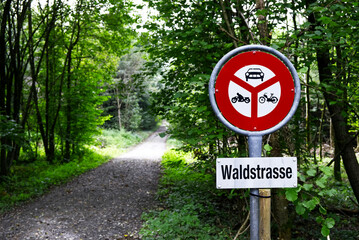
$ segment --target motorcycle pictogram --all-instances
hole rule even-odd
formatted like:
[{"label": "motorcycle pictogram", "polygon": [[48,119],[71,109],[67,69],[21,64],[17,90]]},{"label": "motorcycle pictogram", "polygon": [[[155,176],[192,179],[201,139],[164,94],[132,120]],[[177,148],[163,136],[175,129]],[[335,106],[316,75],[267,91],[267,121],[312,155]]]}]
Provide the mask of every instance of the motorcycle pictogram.
[{"label": "motorcycle pictogram", "polygon": [[249,103],[250,102],[250,98],[248,97],[243,97],[241,94],[237,93],[237,96],[233,97],[231,100],[232,103],[241,102]]},{"label": "motorcycle pictogram", "polygon": [[263,104],[263,103],[267,101],[268,102],[273,102],[271,103],[276,104],[278,102],[278,98],[273,95],[275,94],[271,93],[271,95],[272,96],[268,97],[267,93],[264,93],[264,95],[260,97],[259,98],[259,102]]}]

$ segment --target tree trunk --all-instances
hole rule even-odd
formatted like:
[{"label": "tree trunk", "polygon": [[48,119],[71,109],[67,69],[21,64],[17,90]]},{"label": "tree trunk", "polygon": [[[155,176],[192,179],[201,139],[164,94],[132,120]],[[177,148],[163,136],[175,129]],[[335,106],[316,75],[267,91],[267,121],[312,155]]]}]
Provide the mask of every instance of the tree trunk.
[{"label": "tree trunk", "polygon": [[[66,120],[66,124],[65,143],[65,147],[64,160],[66,161],[70,161],[71,151],[71,149],[74,149],[72,136],[71,132],[72,130],[71,123],[72,125],[72,117],[71,96],[72,88],[71,84],[72,76],[71,77],[72,71],[72,57],[73,51],[78,42],[80,38],[80,29],[81,31],[80,22],[80,16],[74,24],[72,34],[68,48],[67,59],[67,85],[66,83],[67,91],[67,97]],[[80,11],[82,4],[80,1],[77,6],[77,11]]]},{"label": "tree trunk", "polygon": [[65,143],[65,148],[64,159],[66,162],[70,161],[71,151],[71,125],[72,121],[71,116],[71,93],[70,95],[71,89],[71,76],[72,56],[72,47],[70,42],[70,45],[68,55],[67,82],[66,86],[67,94],[67,98],[66,117],[66,124]]},{"label": "tree trunk", "polygon": [[[325,86],[329,86],[328,88],[324,88],[323,95],[329,110],[333,125],[336,143],[341,148],[341,154],[346,172],[350,183],[357,200],[359,203],[359,164],[356,158],[354,150],[350,139],[352,138],[349,133],[347,123],[345,118],[343,117],[342,112],[345,111],[342,103],[338,101],[338,95],[336,91],[337,87],[336,86],[337,84],[336,79],[333,78],[330,66],[330,60],[329,49],[328,45],[324,45],[321,47],[316,48],[319,76],[320,82]],[[345,101],[347,99],[342,99]]]},{"label": "tree trunk", "polygon": [[[270,43],[270,38],[268,30],[268,24],[266,20],[266,16],[261,14],[259,14],[258,17],[258,28],[260,36],[260,41],[262,45],[269,45]],[[262,11],[265,9],[265,1],[263,0],[256,0],[256,9]]]},{"label": "tree trunk", "polygon": [[[26,45],[23,35],[24,34],[25,22],[31,1],[24,1],[20,3],[12,5],[12,1],[8,0],[3,4],[1,21],[0,38],[0,82],[1,86],[0,95],[0,111],[2,131],[8,131],[9,129],[8,124],[12,125],[11,121],[15,122],[17,125],[11,128],[19,133],[23,132],[23,130],[20,126],[21,124],[20,115],[23,92],[24,75],[27,68],[27,52],[25,47]],[[13,139],[13,134],[11,131],[10,133],[0,138],[1,147],[0,160],[0,175],[8,175],[12,162],[19,157],[20,147],[17,141]]]},{"label": "tree trunk", "polygon": [[[11,0],[7,0],[2,11],[1,25],[0,34],[0,86],[0,108],[1,124],[5,124],[5,117],[2,116],[6,114],[6,105],[5,90],[8,80],[6,70],[6,53],[7,49],[6,42],[6,30],[7,20],[10,13],[11,7]],[[7,162],[7,152],[4,147],[7,143],[7,139],[1,136],[0,141],[0,176],[8,175],[9,168]]]},{"label": "tree trunk", "polygon": [[342,181],[341,172],[341,160],[340,151],[338,145],[339,144],[335,144],[334,153],[334,178],[338,181]]},{"label": "tree trunk", "polygon": [[[272,193],[273,203],[273,212],[274,220],[278,227],[278,239],[283,240],[291,240],[291,223],[289,217],[288,205],[288,201],[286,198],[282,189],[273,189],[273,195]],[[270,143],[272,147],[270,157],[282,157],[282,155],[279,137],[279,132],[274,132],[276,133],[271,134],[271,139]]]},{"label": "tree trunk", "polygon": [[309,85],[310,79],[310,66],[308,66],[308,68],[306,76],[306,84],[307,86],[305,87],[306,99],[306,106],[305,110],[306,116],[306,140],[307,150],[309,153],[311,146],[311,129],[310,131],[311,126],[310,121],[311,123],[310,112],[310,107],[311,109],[310,100],[310,89]]},{"label": "tree trunk", "polygon": [[238,40],[235,34],[235,31],[233,26],[232,15],[232,11],[230,7],[230,4],[228,0],[222,1],[224,0],[219,0],[222,10],[222,15],[228,31],[224,30],[227,34],[232,40],[234,47],[237,48],[238,46]]},{"label": "tree trunk", "polygon": [[330,122],[330,144],[334,149],[334,178],[338,181],[342,181],[341,174],[341,161],[340,150],[338,144],[336,144],[335,135],[333,125],[331,120]]},{"label": "tree trunk", "polygon": [[119,95],[118,87],[116,86],[115,90],[116,92],[116,100],[117,104],[118,118],[119,129],[122,129],[121,116],[121,107],[122,103],[120,102]]},{"label": "tree trunk", "polygon": [[[348,104],[344,94],[340,94],[336,91],[341,88],[341,83],[332,75],[329,43],[322,42],[322,44],[316,47],[316,52],[320,82],[323,87],[323,93],[331,118],[334,130],[335,138],[335,142],[341,150],[341,154],[345,170],[357,201],[359,202],[359,164],[354,151],[351,139],[352,139],[348,131],[349,127],[345,118],[342,114],[345,110],[345,105]],[[316,21],[316,17],[313,12],[309,15],[308,19],[311,24],[311,31],[318,31],[317,27],[321,27],[319,23]],[[306,4],[307,7],[315,1],[313,0],[307,0]],[[340,98],[343,101],[339,101]]]},{"label": "tree trunk", "polygon": [[291,228],[289,216],[288,211],[288,201],[285,196],[284,192],[280,189],[274,189],[273,192],[273,205],[274,219],[275,221],[278,225],[278,239],[281,240],[288,240],[292,239],[291,236]]}]

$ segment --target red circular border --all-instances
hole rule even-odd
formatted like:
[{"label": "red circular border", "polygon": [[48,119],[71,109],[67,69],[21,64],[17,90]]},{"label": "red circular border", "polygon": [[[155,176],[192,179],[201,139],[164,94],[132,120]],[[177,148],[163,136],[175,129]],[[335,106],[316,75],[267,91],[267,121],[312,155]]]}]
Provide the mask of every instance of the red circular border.
[{"label": "red circular border", "polygon": [[[217,77],[215,85],[215,96],[218,109],[226,120],[233,125],[243,130],[252,131],[261,131],[269,129],[280,123],[288,114],[293,104],[295,95],[293,78],[287,66],[278,58],[268,53],[259,51],[248,51],[236,55],[224,64]],[[234,75],[238,70],[248,65],[260,65],[266,67],[272,71],[275,75],[276,80],[280,83],[281,89],[281,96],[275,109],[268,114],[262,117],[247,117],[241,114],[233,107],[228,94],[228,90],[230,81],[236,78]]]}]

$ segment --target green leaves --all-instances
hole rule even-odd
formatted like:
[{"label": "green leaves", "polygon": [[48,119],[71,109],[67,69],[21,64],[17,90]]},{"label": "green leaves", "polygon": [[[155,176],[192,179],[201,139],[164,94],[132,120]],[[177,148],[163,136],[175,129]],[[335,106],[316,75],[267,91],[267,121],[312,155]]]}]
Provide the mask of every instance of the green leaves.
[{"label": "green leaves", "polygon": [[331,176],[333,175],[333,171],[332,168],[331,168],[328,166],[320,166],[319,169],[323,172],[325,176]]},{"label": "green leaves", "polygon": [[162,138],[164,138],[167,134],[165,132],[161,132],[160,134],[159,132],[159,136]]},{"label": "green leaves", "polygon": [[307,170],[307,172],[306,172],[308,176],[315,176],[317,172],[315,169],[311,168],[312,169]]},{"label": "green leaves", "polygon": [[319,198],[315,197],[314,198],[308,201],[306,201],[302,203],[304,207],[308,209],[310,211],[314,210],[314,208],[318,205],[320,201],[319,202]]},{"label": "green leaves", "polygon": [[[300,180],[304,182],[302,185],[297,188],[297,190],[293,189],[286,189],[286,196],[288,200],[293,202],[295,206],[295,210],[298,215],[306,216],[316,216],[317,223],[321,225],[321,234],[326,237],[330,234],[330,230],[334,227],[335,221],[327,211],[326,206],[332,197],[334,197],[338,194],[337,190],[329,185],[330,181],[333,177],[333,172],[332,168],[325,165],[309,165],[307,170],[303,170],[299,175]],[[335,201],[336,203],[339,201]]]},{"label": "green leaves", "polygon": [[307,191],[309,191],[313,189],[313,184],[309,184],[305,183],[303,186],[303,189]]},{"label": "green leaves", "polygon": [[269,144],[265,144],[263,147],[264,150],[268,152],[269,152],[273,149]]},{"label": "green leaves", "polygon": [[330,229],[334,227],[335,223],[335,220],[332,218],[327,218],[326,220],[325,218],[324,224],[326,227]]},{"label": "green leaves", "polygon": [[328,236],[330,233],[330,229],[334,227],[335,223],[335,221],[334,219],[329,217],[329,218],[317,217],[316,221],[320,224],[322,224],[321,233],[324,237]]},{"label": "green leaves", "polygon": [[[324,148],[319,159],[318,154],[319,145],[329,140],[329,118],[334,115],[323,109],[323,94],[334,96],[326,102],[330,106],[345,106],[342,116],[351,123],[351,129],[355,129],[359,126],[357,116],[349,112],[358,112],[358,69],[359,64],[357,41],[358,6],[350,2],[337,1],[325,3],[319,1],[307,6],[304,1],[281,2],[269,1],[266,9],[254,12],[246,11],[247,1],[224,1],[230,17],[243,14],[243,18],[231,18],[227,25],[219,2],[174,1],[155,1],[150,3],[156,8],[160,17],[166,24],[152,29],[150,42],[154,45],[151,49],[164,78],[162,91],[156,96],[158,103],[156,111],[171,122],[175,136],[189,143],[188,147],[208,151],[212,157],[219,153],[223,155],[240,154],[232,149],[245,147],[245,142],[238,142],[240,138],[224,129],[213,116],[208,101],[208,94],[206,88],[208,77],[217,61],[234,46],[233,42],[238,39],[237,44],[246,43],[257,43],[258,29],[254,24],[250,24],[253,28],[247,29],[245,21],[252,23],[263,23],[263,19],[258,21],[257,15],[266,15],[268,30],[271,34],[270,45],[288,55],[298,71],[307,95],[303,97],[298,110],[298,118],[291,124],[280,139],[281,147],[284,153],[290,155],[297,154],[301,161],[299,167],[299,179],[301,186],[297,189],[289,189],[285,191],[286,198],[295,205],[297,213],[301,215],[316,214],[326,215],[323,197],[334,196],[336,191],[327,186],[332,177],[332,167],[325,167],[323,159],[328,152]],[[324,50],[329,49],[330,66],[323,71],[328,73],[327,81],[320,83],[318,76],[318,49]],[[262,147],[267,153],[271,151],[271,146],[266,144]],[[306,19],[316,19],[315,23]],[[160,68],[167,66],[166,72]],[[207,75],[201,80],[201,74]],[[231,26],[235,31],[231,32]]]},{"label": "green leaves", "polygon": [[300,190],[300,188],[298,187],[296,188],[290,188],[286,189],[285,193],[287,200],[288,200],[292,202],[296,201],[298,198],[298,193]]},{"label": "green leaves", "polygon": [[302,215],[306,212],[306,209],[302,203],[298,203],[300,204],[297,204],[295,209],[297,214]]}]

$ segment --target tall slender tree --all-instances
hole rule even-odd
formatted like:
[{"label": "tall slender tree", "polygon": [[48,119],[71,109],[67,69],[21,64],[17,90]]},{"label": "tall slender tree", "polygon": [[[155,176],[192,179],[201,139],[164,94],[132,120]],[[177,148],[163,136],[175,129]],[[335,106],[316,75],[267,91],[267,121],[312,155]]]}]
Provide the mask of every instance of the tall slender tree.
[{"label": "tall slender tree", "polygon": [[[323,91],[323,95],[326,103],[329,110],[335,134],[335,143],[341,149],[340,154],[343,160],[344,166],[353,190],[358,202],[359,202],[359,170],[359,164],[354,151],[353,144],[355,138],[349,134],[350,127],[346,118],[347,112],[347,106],[350,106],[346,92],[348,84],[343,82],[343,78],[351,80],[350,72],[342,71],[342,64],[348,63],[343,57],[341,48],[350,48],[347,44],[350,39],[346,39],[348,35],[348,31],[352,32],[351,27],[352,22],[348,23],[343,22],[339,17],[334,20],[342,23],[340,26],[327,16],[323,17],[323,13],[333,14],[332,10],[339,10],[344,14],[348,14],[350,19],[359,19],[358,11],[348,10],[354,7],[350,4],[340,2],[338,3],[330,3],[327,6],[313,0],[307,0],[307,8],[316,7],[319,11],[312,10],[308,17],[311,32],[316,35],[316,39],[320,40],[316,47],[316,54],[319,74],[319,78]],[[331,63],[336,61],[336,67]],[[333,72],[333,69],[337,69],[337,73]],[[327,10],[323,9],[326,7],[331,7]],[[327,36],[330,33],[332,37]],[[347,71],[351,68],[348,66]],[[335,14],[331,16],[335,18]],[[339,47],[336,43],[340,43]]]},{"label": "tall slender tree", "polygon": [[30,139],[26,139],[24,133],[28,130],[30,138],[36,131],[40,132],[42,142],[48,162],[53,162],[57,157],[70,160],[72,155],[77,153],[84,144],[91,140],[91,136],[103,121],[99,105],[106,99],[99,94],[104,90],[105,82],[111,82],[118,58],[126,52],[131,45],[131,40],[136,33],[130,27],[137,19],[129,12],[134,6],[131,1],[90,1],[82,0],[76,1],[72,4],[60,0],[41,2],[37,2],[29,0],[10,0],[1,2],[0,9],[0,64],[0,169],[0,176],[8,174],[13,161],[18,159],[21,147],[29,145]]}]

